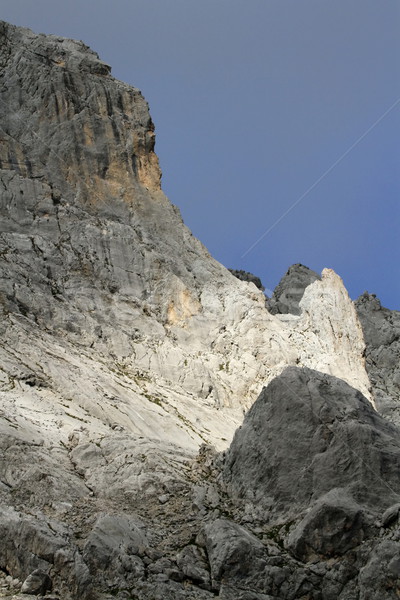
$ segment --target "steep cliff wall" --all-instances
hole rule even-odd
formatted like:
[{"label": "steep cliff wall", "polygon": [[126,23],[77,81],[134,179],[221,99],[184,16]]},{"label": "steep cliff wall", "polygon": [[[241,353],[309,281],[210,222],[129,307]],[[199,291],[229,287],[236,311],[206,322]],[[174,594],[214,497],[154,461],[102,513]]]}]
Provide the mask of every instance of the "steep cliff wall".
[{"label": "steep cliff wall", "polygon": [[[202,438],[224,446],[264,383],[289,364],[314,367],[339,375],[368,395],[368,382],[363,363],[360,331],[353,318],[345,319],[352,306],[338,278],[329,277],[321,288],[311,286],[306,312],[289,322],[266,312],[264,295],[252,283],[240,282],[212,258],[181,221],[178,211],[160,191],[160,171],[154,149],[154,128],[142,93],[112,78],[109,67],[81,42],[40,35],[2,23],[0,31],[2,71],[0,81],[1,159],[0,305],[4,315],[1,323],[3,366],[3,388],[12,396],[15,382],[36,381],[46,386],[46,399],[40,385],[31,386],[50,411],[64,399],[102,421],[105,428],[114,422],[135,431],[170,439],[171,431],[183,444],[197,446]],[[63,418],[62,429],[72,427],[69,418]],[[148,409],[155,416],[149,429]],[[121,402],[126,406],[122,413],[116,405]],[[342,340],[353,340],[342,349]],[[329,330],[329,337],[317,333]]]},{"label": "steep cliff wall", "polygon": [[[356,431],[354,452],[365,453],[363,430],[389,450],[377,449],[379,466],[390,456],[395,429],[383,426],[370,403],[374,401],[364,363],[365,342],[357,314],[340,278],[328,268],[319,276],[296,264],[277,288],[268,312],[263,292],[250,282],[239,280],[212,258],[202,244],[194,238],[160,188],[160,171],[154,149],[154,128],[142,93],[112,78],[109,67],[81,42],[41,35],[0,22],[0,534],[0,595],[13,586],[31,594],[52,592],[57,599],[137,598],[254,600],[307,598],[380,599],[384,588],[394,596],[398,541],[391,528],[398,518],[397,491],[389,468],[381,476],[393,492],[364,512],[350,500],[335,513],[329,496],[327,513],[319,504],[321,490],[330,492],[332,482],[317,468],[331,436],[302,404],[310,400],[337,426],[334,432],[350,437]],[[283,372],[273,385],[277,396],[275,464],[285,464],[299,442],[317,477],[301,474],[310,489],[302,490],[301,505],[293,503],[290,523],[286,504],[261,520],[250,485],[248,498],[238,487],[245,471],[231,484],[234,462],[246,464],[246,438],[237,434],[226,462],[211,449],[200,445],[207,442],[224,451],[262,388]],[[372,558],[338,535],[338,560],[329,534],[332,517],[336,530],[343,521],[361,545],[365,532]],[[254,439],[247,444],[256,450],[247,475],[254,474],[252,483],[269,479],[269,464]],[[314,539],[304,509],[308,493],[326,526],[320,538]],[[346,465],[358,486],[370,480],[358,475],[366,461],[352,463],[347,453]],[[243,426],[243,434],[254,427],[254,414],[263,422],[263,394]],[[388,508],[381,543],[371,520]],[[349,480],[338,472],[333,480],[350,495]],[[366,592],[377,564],[382,575],[374,581],[375,597]],[[280,500],[291,491],[271,487],[271,497]],[[375,349],[367,351],[369,373],[374,373]],[[309,467],[297,457],[290,472]],[[287,480],[287,474],[278,471],[276,481]]]}]

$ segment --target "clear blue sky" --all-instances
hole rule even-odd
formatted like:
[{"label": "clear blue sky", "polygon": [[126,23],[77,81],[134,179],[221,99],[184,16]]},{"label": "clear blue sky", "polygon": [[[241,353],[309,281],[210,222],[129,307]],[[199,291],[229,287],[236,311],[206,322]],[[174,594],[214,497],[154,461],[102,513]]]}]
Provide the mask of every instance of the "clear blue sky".
[{"label": "clear blue sky", "polygon": [[[298,261],[320,272],[326,265],[341,275],[353,299],[365,290],[378,295],[384,305],[400,310],[399,245],[400,219],[400,101],[277,225],[273,225],[400,98],[400,4],[399,0],[158,0],[62,0],[0,0],[0,18],[37,31],[82,39],[113,67],[113,75],[141,89],[149,103],[156,126],[158,154],[163,172],[163,187],[170,200],[180,208],[187,225],[218,260],[228,267],[249,270],[261,277],[266,288],[273,288],[290,265]],[[272,230],[248,253],[248,249],[272,226]]]}]

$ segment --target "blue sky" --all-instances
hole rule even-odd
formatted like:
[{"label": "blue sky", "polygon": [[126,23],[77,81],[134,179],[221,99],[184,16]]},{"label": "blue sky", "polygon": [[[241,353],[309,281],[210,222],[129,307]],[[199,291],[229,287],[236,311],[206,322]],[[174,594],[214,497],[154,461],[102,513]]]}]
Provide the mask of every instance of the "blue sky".
[{"label": "blue sky", "polygon": [[[157,134],[156,148],[163,173],[163,188],[170,200],[180,208],[186,224],[218,260],[228,267],[248,270],[260,276],[266,288],[272,289],[291,264],[300,262],[318,271],[330,266],[342,277],[353,299],[366,290],[377,295],[386,307],[400,309],[399,247],[400,213],[400,102],[384,116],[400,97],[400,3],[396,0],[208,0],[104,0],[0,0],[0,18],[37,31],[82,39],[113,67],[113,75],[141,89],[149,103]],[[320,182],[298,203],[299,198],[328,170]],[[261,241],[248,251],[268,229]],[[285,217],[281,216],[298,201]]]}]

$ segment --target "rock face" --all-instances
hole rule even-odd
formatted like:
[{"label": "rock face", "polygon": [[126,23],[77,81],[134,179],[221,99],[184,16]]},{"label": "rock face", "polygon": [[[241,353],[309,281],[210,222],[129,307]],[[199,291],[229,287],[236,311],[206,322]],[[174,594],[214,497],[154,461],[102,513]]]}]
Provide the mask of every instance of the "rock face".
[{"label": "rock face", "polygon": [[301,264],[295,264],[290,267],[275,289],[271,298],[267,302],[268,310],[273,314],[292,314],[297,315],[301,314],[301,309],[299,305],[301,299],[307,286],[315,281],[320,280],[320,275]]},{"label": "rock face", "polygon": [[[394,561],[395,552],[400,550],[397,526],[399,513],[400,483],[398,476],[400,465],[400,430],[377,414],[368,401],[357,391],[338,379],[312,370],[289,367],[265,388],[247,415],[242,426],[237,432],[224,460],[222,471],[228,494],[239,509],[239,514],[259,535],[251,545],[251,553],[266,558],[265,546],[259,545],[260,533],[264,532],[264,544],[268,535],[282,544],[290,556],[306,565],[312,563],[314,574],[320,574],[309,589],[310,598],[395,598],[400,589],[395,573],[388,574],[385,552],[390,549],[390,560]],[[255,558],[248,555],[249,564],[243,577],[254,581],[253,566]],[[386,575],[372,582],[371,567],[373,562],[379,572],[383,567]],[[256,582],[260,592],[275,593],[272,588]],[[293,597],[280,591],[277,598]],[[332,564],[337,574],[343,573],[336,578],[331,570]],[[294,571],[299,574],[300,568],[298,564]],[[243,567],[245,560],[238,560]]]},{"label": "rock face", "polygon": [[371,382],[377,408],[379,412],[399,425],[400,421],[398,410],[400,395],[400,312],[383,308],[377,297],[366,292],[355,303],[356,311],[362,327],[366,344],[365,356],[366,360],[366,368]]},{"label": "rock face", "polygon": [[265,289],[259,277],[256,276],[251,273],[247,272],[243,270],[239,270],[229,269],[229,270],[234,276],[243,281],[254,283],[255,286],[259,289],[263,291]]},{"label": "rock face", "polygon": [[[114,79],[97,55],[80,42],[37,34],[2,23],[0,31],[2,69],[0,83],[0,114],[2,129],[0,183],[0,308],[2,312],[0,352],[2,368],[0,376],[8,418],[23,421],[28,409],[33,423],[36,406],[49,415],[46,425],[34,426],[33,437],[41,436],[45,427],[46,437],[65,438],[82,422],[91,430],[107,432],[111,426],[123,427],[132,433],[179,443],[194,450],[204,441],[225,447],[261,387],[288,365],[300,364],[338,375],[367,394],[369,384],[362,355],[364,344],[357,320],[336,318],[354,310],[340,280],[327,274],[323,290],[309,285],[309,302],[304,312],[291,322],[271,316],[265,309],[265,296],[252,285],[237,279],[215,261],[184,225],[177,211],[159,189],[160,174],[154,149],[154,128],[142,93]],[[341,340],[351,339],[354,347],[340,352]],[[20,412],[20,385],[24,386],[25,408]],[[329,341],[315,332],[329,330]]]},{"label": "rock face", "polygon": [[266,387],[248,413],[241,428],[237,431],[226,457],[224,476],[231,494],[241,500],[252,502],[264,516],[274,521],[275,514],[280,522],[283,516],[289,521],[327,494],[337,490],[339,496],[350,496],[365,509],[383,511],[384,507],[395,504],[400,495],[400,482],[398,476],[400,465],[400,445],[399,430],[379,415],[359,392],[341,380],[309,369],[289,367]]},{"label": "rock face", "polygon": [[[278,286],[268,312],[264,294],[247,277],[243,282],[214,260],[182,222],[179,212],[162,193],[152,120],[140,91],[112,78],[109,67],[81,42],[37,34],[0,22],[0,534],[0,595],[49,593],[59,600],[164,599],[263,599],[367,600],[398,597],[398,430],[374,412],[364,353],[380,407],[389,406],[380,393],[392,394],[396,375],[388,356],[395,346],[390,332],[379,345],[365,304],[356,304],[365,333],[340,278],[328,268],[320,276],[296,264]],[[380,309],[374,312],[391,328],[397,319]],[[225,452],[247,409],[251,409],[224,459]],[[384,375],[375,365],[377,355],[383,356]],[[256,403],[261,387],[270,384]]]}]

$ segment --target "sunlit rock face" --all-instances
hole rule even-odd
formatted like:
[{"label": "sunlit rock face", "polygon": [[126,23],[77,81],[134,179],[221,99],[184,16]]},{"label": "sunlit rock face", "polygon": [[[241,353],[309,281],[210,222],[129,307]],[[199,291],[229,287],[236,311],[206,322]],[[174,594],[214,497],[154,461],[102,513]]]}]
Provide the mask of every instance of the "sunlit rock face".
[{"label": "sunlit rock face", "polygon": [[[160,173],[154,149],[154,128],[142,93],[112,78],[109,67],[81,42],[40,35],[2,23],[1,30],[2,65],[0,114],[2,123],[1,168],[1,303],[4,313],[2,325],[7,360],[46,382],[46,395],[57,394],[50,404],[56,406],[63,396],[107,426],[116,421],[136,433],[149,432],[147,411],[154,413],[150,433],[195,447],[204,439],[223,447],[264,384],[289,364],[309,365],[339,376],[366,391],[367,383],[362,356],[362,339],[346,293],[339,279],[333,276],[307,288],[298,320],[286,321],[265,311],[265,296],[251,283],[239,281],[215,261],[184,225],[178,211],[160,191]],[[3,378],[7,388],[13,375],[6,368]],[[120,398],[127,407],[122,411],[112,397]],[[42,397],[44,393],[36,386],[35,392]],[[61,429],[70,427],[64,418]]]},{"label": "sunlit rock face", "polygon": [[[221,460],[204,443],[224,452],[263,388],[289,367],[309,368],[340,378],[374,402],[364,362],[365,340],[355,310],[339,276],[327,268],[320,276],[301,265],[294,265],[273,294],[274,309],[248,274],[240,281],[213,258],[182,222],[179,212],[162,193],[153,124],[141,92],[113,78],[109,66],[81,42],[41,35],[0,22],[0,530],[4,543],[0,550],[0,570],[24,583],[24,590],[48,592],[52,580],[61,598],[125,597],[156,598],[238,598],[236,585],[229,585],[229,570],[236,552],[250,575],[241,598],[252,590],[252,570],[266,564],[265,543],[253,538],[261,532],[244,530],[249,515],[236,506],[236,497],[221,486]],[[282,551],[281,540],[267,549],[281,561],[276,588],[256,582],[253,598],[289,598],[294,585],[305,591],[315,575]],[[397,541],[375,556],[394,556]],[[293,552],[309,557],[297,537]]]}]

